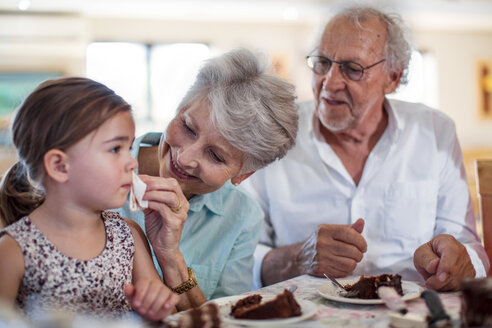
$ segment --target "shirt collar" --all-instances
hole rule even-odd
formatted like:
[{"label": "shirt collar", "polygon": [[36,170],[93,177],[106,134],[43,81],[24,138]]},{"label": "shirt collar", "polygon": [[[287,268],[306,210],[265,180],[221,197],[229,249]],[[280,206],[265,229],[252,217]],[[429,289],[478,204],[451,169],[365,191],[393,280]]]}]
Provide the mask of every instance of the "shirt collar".
[{"label": "shirt collar", "polygon": [[149,146],[155,146],[159,145],[160,140],[164,133],[160,132],[149,132],[136,139],[135,142],[136,143]]},{"label": "shirt collar", "polygon": [[228,189],[233,188],[231,184],[228,180],[224,186],[217,190],[213,192],[205,194],[196,195],[192,197],[189,201],[190,206],[189,209],[194,212],[199,212],[205,206],[211,211],[219,215],[223,215],[224,211],[223,194],[229,192]]},{"label": "shirt collar", "polygon": [[392,143],[396,143],[403,129],[403,121],[401,117],[399,116],[397,110],[396,112],[390,102],[386,97],[385,100],[383,104],[383,108],[384,108],[388,115],[388,121],[387,132],[388,132],[391,139]]}]

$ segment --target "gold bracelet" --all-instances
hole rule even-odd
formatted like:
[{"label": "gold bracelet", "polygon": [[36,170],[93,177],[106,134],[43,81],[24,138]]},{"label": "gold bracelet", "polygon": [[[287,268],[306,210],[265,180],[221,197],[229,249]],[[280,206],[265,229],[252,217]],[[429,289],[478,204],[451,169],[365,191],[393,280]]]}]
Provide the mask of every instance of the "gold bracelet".
[{"label": "gold bracelet", "polygon": [[189,279],[186,281],[177,286],[171,289],[174,293],[179,294],[185,293],[193,288],[198,284],[193,270],[189,267],[187,269],[188,271]]}]

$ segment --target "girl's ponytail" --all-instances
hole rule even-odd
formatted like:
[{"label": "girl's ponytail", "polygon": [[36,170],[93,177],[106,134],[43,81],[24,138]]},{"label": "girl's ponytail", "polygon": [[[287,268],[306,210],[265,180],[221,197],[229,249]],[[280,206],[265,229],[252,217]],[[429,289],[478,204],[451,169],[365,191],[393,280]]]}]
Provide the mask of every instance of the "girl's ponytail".
[{"label": "girl's ponytail", "polygon": [[44,191],[34,186],[30,181],[27,169],[23,163],[19,161],[12,166],[4,175],[0,185],[0,217],[2,225],[10,225],[24,216],[29,214],[44,201]]}]

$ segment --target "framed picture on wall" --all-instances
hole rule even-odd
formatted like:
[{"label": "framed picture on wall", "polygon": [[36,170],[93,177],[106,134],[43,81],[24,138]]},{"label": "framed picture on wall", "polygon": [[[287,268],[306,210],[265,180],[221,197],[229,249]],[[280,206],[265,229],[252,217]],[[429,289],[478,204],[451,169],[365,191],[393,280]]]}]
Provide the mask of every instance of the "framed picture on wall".
[{"label": "framed picture on wall", "polygon": [[275,54],[271,56],[273,73],[285,79],[291,79],[290,75],[288,71],[288,59],[286,55],[282,54]]},{"label": "framed picture on wall", "polygon": [[478,62],[478,75],[479,97],[479,114],[481,118],[485,118],[492,119],[492,59],[490,60],[482,60]]},{"label": "framed picture on wall", "polygon": [[13,112],[22,102],[26,96],[42,82],[48,79],[57,78],[62,76],[62,74],[57,72],[11,72],[7,73],[0,73],[0,145],[6,145],[10,144],[10,135],[9,130]]}]

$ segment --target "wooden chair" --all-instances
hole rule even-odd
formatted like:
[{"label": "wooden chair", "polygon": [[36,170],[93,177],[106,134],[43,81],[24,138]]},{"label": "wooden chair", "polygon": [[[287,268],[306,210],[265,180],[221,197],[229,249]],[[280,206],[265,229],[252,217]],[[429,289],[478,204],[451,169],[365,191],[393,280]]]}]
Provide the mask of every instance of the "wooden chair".
[{"label": "wooden chair", "polygon": [[[479,200],[481,221],[483,232],[483,241],[485,249],[492,267],[492,159],[476,159],[476,166],[477,188]],[[492,268],[488,271],[488,276],[492,276]]]}]

